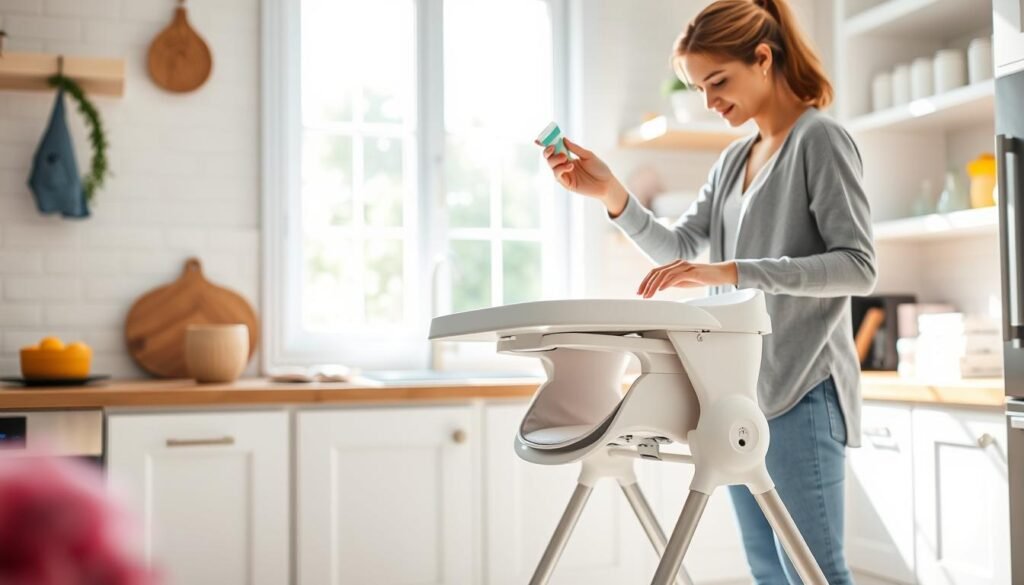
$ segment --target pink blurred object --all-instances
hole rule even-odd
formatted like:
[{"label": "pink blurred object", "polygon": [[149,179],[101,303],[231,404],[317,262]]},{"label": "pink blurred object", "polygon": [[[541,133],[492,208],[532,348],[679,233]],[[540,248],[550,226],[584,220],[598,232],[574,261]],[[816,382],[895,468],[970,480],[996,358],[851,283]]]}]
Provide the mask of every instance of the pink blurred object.
[{"label": "pink blurred object", "polygon": [[0,457],[0,582],[4,585],[151,585],[158,583],[156,576],[131,554],[128,542],[130,523],[125,513],[111,501],[100,471],[76,460],[34,457]]}]

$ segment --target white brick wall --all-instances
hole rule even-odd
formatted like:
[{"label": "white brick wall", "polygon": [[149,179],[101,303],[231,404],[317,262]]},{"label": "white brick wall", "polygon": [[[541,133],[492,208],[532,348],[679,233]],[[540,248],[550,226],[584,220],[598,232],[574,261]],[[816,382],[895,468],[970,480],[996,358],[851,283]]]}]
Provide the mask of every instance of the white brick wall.
[{"label": "white brick wall", "polygon": [[[149,79],[144,66],[149,43],[170,20],[175,3],[167,0],[0,0],[0,26],[8,32],[8,50],[59,52],[76,55],[124,57],[128,76],[123,99],[95,97],[109,134],[112,177],[97,197],[89,220],[76,221],[38,214],[26,184],[30,162],[53,103],[53,93],[0,91],[0,375],[19,375],[18,348],[51,334],[92,344],[95,354],[93,371],[127,378],[145,375],[129,359],[123,343],[124,317],[132,302],[140,295],[177,277],[187,256],[200,256],[209,279],[238,291],[258,308],[259,297],[259,0],[222,0],[188,3],[190,20],[212,49],[214,72],[207,84],[192,94],[174,95],[157,88]],[[90,156],[83,123],[71,103],[67,113],[75,136],[79,169],[85,172]]]}]

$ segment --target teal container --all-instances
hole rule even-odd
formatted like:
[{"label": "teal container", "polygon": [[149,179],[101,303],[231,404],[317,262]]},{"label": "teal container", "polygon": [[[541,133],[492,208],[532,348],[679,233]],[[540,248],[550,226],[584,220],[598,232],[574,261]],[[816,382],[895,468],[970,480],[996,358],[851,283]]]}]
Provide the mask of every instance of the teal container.
[{"label": "teal container", "polygon": [[549,146],[554,146],[554,150],[555,154],[565,154],[568,158],[569,154],[565,146],[561,130],[555,122],[551,122],[541,131],[536,140],[541,143],[545,148]]}]

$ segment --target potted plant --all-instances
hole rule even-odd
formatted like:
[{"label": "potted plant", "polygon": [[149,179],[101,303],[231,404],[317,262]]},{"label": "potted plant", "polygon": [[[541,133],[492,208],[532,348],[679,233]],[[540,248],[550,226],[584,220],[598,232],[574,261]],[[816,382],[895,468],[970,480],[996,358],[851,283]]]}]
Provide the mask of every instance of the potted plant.
[{"label": "potted plant", "polygon": [[674,117],[681,123],[689,123],[697,121],[706,121],[712,119],[705,107],[703,96],[696,88],[677,76],[673,76],[665,82],[662,89],[663,93],[669,97]]}]

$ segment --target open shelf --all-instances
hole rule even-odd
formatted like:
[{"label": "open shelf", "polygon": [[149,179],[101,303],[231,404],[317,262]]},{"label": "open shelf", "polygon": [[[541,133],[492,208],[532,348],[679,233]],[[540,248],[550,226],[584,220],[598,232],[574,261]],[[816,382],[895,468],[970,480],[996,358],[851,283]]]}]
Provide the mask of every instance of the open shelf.
[{"label": "open shelf", "polygon": [[900,241],[925,241],[977,235],[994,234],[998,232],[998,212],[996,206],[958,211],[942,214],[935,214],[878,222],[873,225],[874,238],[876,242]]},{"label": "open shelf", "polygon": [[867,132],[881,130],[915,131],[920,130],[947,130],[975,124],[985,123],[990,124],[994,118],[994,83],[991,79],[982,82],[958,88],[944,93],[913,101],[906,104],[852,118],[846,124],[847,129],[853,132]]},{"label": "open shelf", "polygon": [[[58,72],[58,64],[59,56],[55,54],[17,53],[5,51],[0,58],[0,90],[50,90],[47,80]],[[96,58],[65,56],[63,64],[64,74],[78,83],[86,93],[92,95],[123,96],[125,77],[124,59],[106,58]]]},{"label": "open shelf", "polygon": [[748,125],[733,129],[722,122],[699,122],[680,124],[666,116],[658,116],[624,133],[620,140],[620,146],[627,148],[643,148],[701,150],[719,151],[738,138],[745,136],[753,132],[753,127]]},{"label": "open shelf", "polygon": [[862,36],[884,36],[917,39],[923,38],[948,40],[986,28],[991,28],[991,4],[980,5],[974,0],[888,0],[848,18],[844,26],[847,37]]}]

